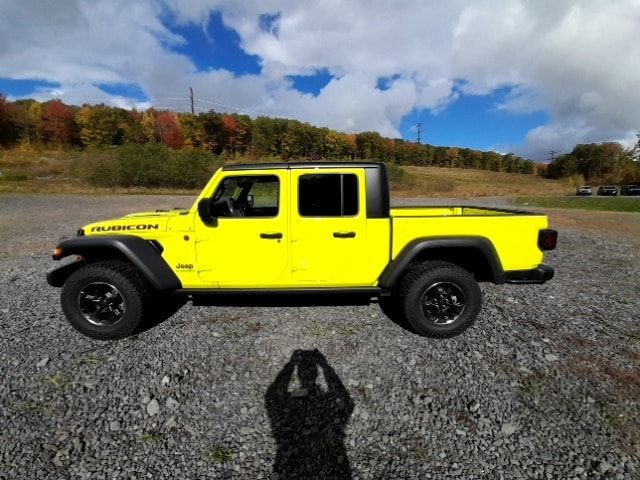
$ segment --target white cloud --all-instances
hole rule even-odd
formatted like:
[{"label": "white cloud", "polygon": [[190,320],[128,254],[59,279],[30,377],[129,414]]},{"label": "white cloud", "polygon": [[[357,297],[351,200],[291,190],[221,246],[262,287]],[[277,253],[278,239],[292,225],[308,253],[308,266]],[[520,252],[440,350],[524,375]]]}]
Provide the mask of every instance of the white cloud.
[{"label": "white cloud", "polygon": [[[123,0],[25,1],[0,0],[0,76],[49,80],[62,84],[58,92],[48,92],[69,100],[87,94],[86,100],[126,104],[135,100],[111,97],[92,85],[98,83],[138,83],[156,105],[187,109],[186,92],[193,85],[201,108],[225,109],[287,116],[347,131],[376,130],[396,137],[401,119],[415,109],[441,109],[456,99],[455,84],[468,94],[485,94],[507,86],[512,90],[496,108],[515,114],[545,110],[550,122],[529,132],[523,144],[506,147],[541,159],[549,149],[567,149],[577,142],[633,138],[633,132],[640,127],[640,61],[640,0],[581,0],[569,1],[481,0],[473,2],[331,0],[326,2],[277,0],[164,0],[179,22],[206,26],[212,10],[221,10],[224,23],[238,32],[243,50],[260,58],[263,73],[238,77],[224,70],[198,71],[188,57],[173,52],[167,47],[184,41],[161,23],[161,0],[131,2]],[[336,76],[317,96],[297,92],[285,76],[311,73],[323,67]],[[263,14],[278,15],[276,28],[261,28]],[[395,76],[386,91],[376,89],[377,78]]]},{"label": "white cloud", "polygon": [[72,105],[81,105],[87,103],[94,104],[98,104],[102,103],[122,108],[129,109],[135,108],[139,110],[144,110],[152,106],[152,103],[148,101],[141,101],[119,95],[108,94],[94,85],[86,83],[78,83],[76,84],[66,83],[57,87],[50,87],[38,88],[32,93],[27,96],[39,101],[45,101],[54,98],[62,100],[64,103]]},{"label": "white cloud", "polygon": [[517,147],[519,151],[537,158],[544,158],[544,152],[551,149],[567,151],[577,142],[595,142],[629,137],[640,128],[640,95],[636,92],[640,81],[640,64],[633,59],[640,57],[640,45],[636,40],[640,34],[640,4],[637,0],[601,2],[594,0],[586,0],[578,2],[541,1],[537,2],[503,2],[503,17],[497,16],[486,8],[486,4],[476,5],[470,28],[458,30],[456,66],[459,76],[466,79],[475,92],[486,92],[503,85],[517,85],[516,89],[499,108],[522,113],[543,109],[549,113],[550,122],[529,132],[524,145]]}]

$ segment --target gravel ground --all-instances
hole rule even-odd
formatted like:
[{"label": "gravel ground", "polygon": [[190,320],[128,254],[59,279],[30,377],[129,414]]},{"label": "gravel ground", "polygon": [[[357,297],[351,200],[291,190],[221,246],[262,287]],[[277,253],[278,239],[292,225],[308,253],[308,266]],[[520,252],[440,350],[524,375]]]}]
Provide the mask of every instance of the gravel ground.
[{"label": "gravel ground", "polygon": [[640,304],[640,259],[630,239],[612,239],[576,230],[561,230],[559,249],[547,256],[558,276],[544,286],[483,286],[485,305],[476,325],[459,337],[445,340],[424,339],[409,333],[383,316],[377,305],[353,307],[183,307],[175,316],[138,336],[118,342],[96,342],[83,337],[66,324],[59,305],[59,290],[47,286],[43,274],[54,265],[48,254],[58,240],[88,221],[138,210],[189,205],[188,197],[0,196],[0,479],[17,478],[364,478],[564,479],[585,478],[640,479],[640,328],[637,315]]}]

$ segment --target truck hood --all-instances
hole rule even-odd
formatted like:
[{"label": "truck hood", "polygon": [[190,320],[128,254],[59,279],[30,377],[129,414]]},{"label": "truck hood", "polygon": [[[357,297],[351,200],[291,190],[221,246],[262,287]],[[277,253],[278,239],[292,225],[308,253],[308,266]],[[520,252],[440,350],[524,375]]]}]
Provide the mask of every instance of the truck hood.
[{"label": "truck hood", "polygon": [[107,234],[132,234],[153,231],[166,231],[168,222],[172,218],[188,213],[188,209],[176,209],[169,211],[155,211],[141,212],[129,214],[119,218],[105,220],[88,224],[82,227],[86,235]]}]

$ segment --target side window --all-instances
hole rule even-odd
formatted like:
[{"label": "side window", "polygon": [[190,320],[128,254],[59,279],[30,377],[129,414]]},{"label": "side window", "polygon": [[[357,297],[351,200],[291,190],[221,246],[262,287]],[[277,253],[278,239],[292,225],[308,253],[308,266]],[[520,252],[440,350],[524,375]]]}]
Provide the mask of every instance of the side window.
[{"label": "side window", "polygon": [[248,176],[231,176],[224,179],[217,189],[213,197],[213,215],[219,217],[274,217],[278,215],[279,207],[279,181],[276,175],[260,176]]},{"label": "side window", "polygon": [[310,174],[300,176],[298,184],[298,210],[300,215],[306,217],[330,217],[353,216],[358,214],[358,180],[355,174]]}]

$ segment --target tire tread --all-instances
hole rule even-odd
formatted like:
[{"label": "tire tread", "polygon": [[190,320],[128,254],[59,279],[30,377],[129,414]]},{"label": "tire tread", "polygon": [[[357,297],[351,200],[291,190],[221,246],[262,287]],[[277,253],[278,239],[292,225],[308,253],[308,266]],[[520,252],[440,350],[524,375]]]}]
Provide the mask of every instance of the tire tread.
[{"label": "tire tread", "polygon": [[[411,265],[407,271],[402,277],[394,290],[394,294],[398,300],[409,324],[415,332],[421,335],[439,338],[444,338],[454,336],[469,328],[475,321],[481,308],[481,293],[474,277],[465,269],[453,263],[442,261],[428,261],[430,262],[416,263]],[[471,318],[449,329],[435,329],[428,326],[420,325],[410,319],[410,313],[409,309],[415,308],[415,305],[407,305],[407,300],[411,295],[414,288],[421,283],[425,275],[439,275],[451,278],[461,278],[463,282],[474,282],[468,286],[476,288],[479,295],[479,302],[471,305]]]},{"label": "tire tread", "polygon": [[[103,340],[109,340],[125,338],[132,334],[140,324],[149,305],[148,300],[152,292],[150,285],[136,267],[129,263],[115,260],[107,260],[89,264],[76,271],[66,281],[61,293],[62,306],[66,317],[71,325],[85,335],[91,338]],[[74,282],[80,282],[88,276],[107,277],[114,276],[121,282],[130,287],[127,293],[135,295],[137,306],[129,305],[129,309],[139,307],[139,310],[132,320],[119,325],[115,329],[102,331],[83,325],[84,321],[76,318],[77,312],[75,308],[75,297],[71,298],[69,290],[75,288]]]}]

